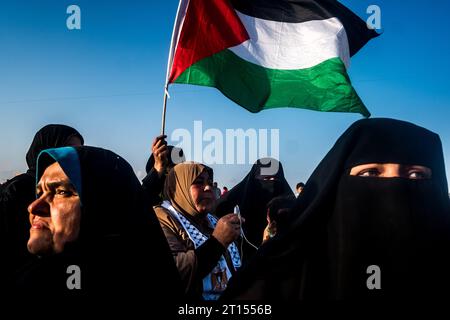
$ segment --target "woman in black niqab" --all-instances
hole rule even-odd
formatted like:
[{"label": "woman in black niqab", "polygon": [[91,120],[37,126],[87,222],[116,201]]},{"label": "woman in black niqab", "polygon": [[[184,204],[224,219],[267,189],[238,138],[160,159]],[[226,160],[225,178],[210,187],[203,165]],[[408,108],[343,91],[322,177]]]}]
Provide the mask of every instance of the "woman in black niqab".
[{"label": "woman in black niqab", "polygon": [[[437,134],[407,122],[390,119],[365,119],[356,122],[344,133],[314,171],[291,213],[290,227],[287,232],[270,240],[258,252],[253,261],[234,277],[224,295],[223,299],[263,299],[282,300],[305,299],[423,299],[449,296],[450,205],[441,142]],[[349,175],[352,167],[371,163],[385,164],[418,165],[431,169],[432,175],[429,179],[386,178]],[[379,277],[375,276],[374,266],[379,268]]]},{"label": "woman in black niqab", "polygon": [[[257,161],[243,180],[224,195],[216,202],[215,210],[215,214],[220,217],[226,214],[233,212],[235,206],[239,205],[240,213],[245,220],[242,227],[246,237],[253,245],[259,247],[262,242],[264,229],[267,225],[267,205],[271,199],[283,195],[294,195],[286,180],[281,162],[271,158],[262,158]],[[242,248],[243,252],[243,260],[246,260],[253,255],[256,249],[244,241]]]}]

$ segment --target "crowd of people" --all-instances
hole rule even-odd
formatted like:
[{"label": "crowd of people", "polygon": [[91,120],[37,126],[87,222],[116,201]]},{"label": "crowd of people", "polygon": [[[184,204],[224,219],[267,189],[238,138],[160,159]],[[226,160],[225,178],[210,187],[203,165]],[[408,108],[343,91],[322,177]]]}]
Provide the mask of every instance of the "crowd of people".
[{"label": "crowd of people", "polygon": [[[141,298],[147,290],[157,291],[156,299],[161,301],[246,300],[313,300],[427,298],[441,296],[450,288],[450,203],[441,142],[438,135],[426,129],[407,122],[391,119],[364,119],[356,122],[345,131],[305,183],[297,183],[294,193],[286,181],[282,164],[276,159],[259,159],[244,178],[234,188],[219,188],[212,169],[203,164],[187,161],[181,149],[166,144],[166,135],[155,138],[146,168],[147,176],[140,182],[125,159],[109,150],[85,145],[83,137],[76,129],[62,125],[47,125],[37,132],[26,156],[29,171],[6,182],[0,186],[0,244],[3,254],[0,276],[1,293],[18,297],[44,293],[49,297],[82,297]],[[267,173],[267,166],[276,166],[276,172]],[[81,271],[78,278],[73,275],[73,270]],[[369,270],[379,273],[372,278]]]}]

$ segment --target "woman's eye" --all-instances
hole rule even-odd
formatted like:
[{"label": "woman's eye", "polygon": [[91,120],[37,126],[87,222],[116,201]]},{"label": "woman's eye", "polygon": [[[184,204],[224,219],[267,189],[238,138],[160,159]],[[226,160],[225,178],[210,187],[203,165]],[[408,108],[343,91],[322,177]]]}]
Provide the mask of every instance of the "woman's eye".
[{"label": "woman's eye", "polygon": [[72,195],[73,193],[67,190],[62,189],[58,189],[57,191],[56,189],[56,193],[57,195],[68,196]]},{"label": "woman's eye", "polygon": [[411,179],[425,179],[427,178],[425,173],[421,171],[412,171],[408,173],[408,178]]},{"label": "woman's eye", "polygon": [[372,169],[367,169],[363,170],[357,174],[358,176],[367,177],[378,177],[380,174],[379,170],[375,168],[370,168]]}]

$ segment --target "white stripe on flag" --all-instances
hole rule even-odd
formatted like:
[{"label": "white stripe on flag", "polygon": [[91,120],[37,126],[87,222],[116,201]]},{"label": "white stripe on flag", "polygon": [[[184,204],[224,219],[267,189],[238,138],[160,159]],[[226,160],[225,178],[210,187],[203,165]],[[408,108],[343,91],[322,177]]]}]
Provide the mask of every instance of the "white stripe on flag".
[{"label": "white stripe on flag", "polygon": [[237,46],[229,48],[230,50],[243,59],[250,62],[270,69],[293,70],[308,68],[312,67],[322,62],[332,58],[340,57],[348,69],[350,62],[350,58],[348,40],[345,30],[341,22],[335,17],[324,20],[316,20],[299,23],[289,23],[265,20],[245,15],[237,11],[238,15],[251,38]]}]

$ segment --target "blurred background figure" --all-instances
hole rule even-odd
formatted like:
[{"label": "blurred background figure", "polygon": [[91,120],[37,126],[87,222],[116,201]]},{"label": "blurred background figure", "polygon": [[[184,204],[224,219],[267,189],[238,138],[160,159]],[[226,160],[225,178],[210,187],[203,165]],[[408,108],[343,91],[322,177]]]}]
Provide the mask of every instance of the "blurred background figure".
[{"label": "blurred background figure", "polygon": [[296,188],[296,192],[295,194],[297,198],[302,192],[305,185],[303,182],[298,182],[300,183],[297,183]]},{"label": "blurred background figure", "polygon": [[233,211],[236,205],[239,205],[240,214],[246,220],[242,227],[243,229],[242,249],[242,258],[244,262],[253,255],[262,242],[263,234],[267,224],[267,205],[271,199],[283,195],[294,195],[285,178],[282,165],[278,160],[271,158],[263,158],[256,161],[249,172],[244,179],[219,199],[216,204],[215,213],[219,217]]},{"label": "blurred background figure", "polygon": [[219,187],[218,186],[217,182],[214,182],[213,185],[213,191],[217,200],[218,199],[221,197],[221,191]]},{"label": "blurred background figure", "polygon": [[228,191],[228,189],[225,185],[222,190],[221,196],[225,195]]}]

